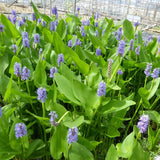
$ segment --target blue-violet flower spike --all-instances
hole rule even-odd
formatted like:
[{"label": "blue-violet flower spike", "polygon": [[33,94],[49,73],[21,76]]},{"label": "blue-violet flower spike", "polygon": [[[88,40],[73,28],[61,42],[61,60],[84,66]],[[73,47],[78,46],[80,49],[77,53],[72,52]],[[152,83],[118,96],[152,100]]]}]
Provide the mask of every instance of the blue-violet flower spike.
[{"label": "blue-violet flower spike", "polygon": [[149,116],[147,115],[142,115],[140,118],[138,123],[137,124],[138,130],[139,128],[140,133],[145,133],[147,131],[149,122]]},{"label": "blue-violet flower spike", "polygon": [[14,74],[18,77],[22,76],[21,75],[21,64],[16,62],[15,61],[14,68]]},{"label": "blue-violet flower spike", "polygon": [[61,62],[64,63],[64,55],[63,54],[59,54],[58,57],[57,61],[58,65],[58,68],[60,66]]},{"label": "blue-violet flower spike", "polygon": [[100,97],[101,96],[105,96],[106,92],[106,83],[103,81],[99,83],[99,87],[97,91],[97,95]]},{"label": "blue-violet flower spike", "polygon": [[76,127],[72,127],[74,128],[69,128],[67,139],[68,140],[68,144],[71,144],[73,142],[77,142],[78,138],[78,128]]},{"label": "blue-violet flower spike", "polygon": [[37,93],[38,95],[37,99],[44,103],[46,98],[47,98],[47,93],[45,88],[40,87],[40,88],[37,89]]}]

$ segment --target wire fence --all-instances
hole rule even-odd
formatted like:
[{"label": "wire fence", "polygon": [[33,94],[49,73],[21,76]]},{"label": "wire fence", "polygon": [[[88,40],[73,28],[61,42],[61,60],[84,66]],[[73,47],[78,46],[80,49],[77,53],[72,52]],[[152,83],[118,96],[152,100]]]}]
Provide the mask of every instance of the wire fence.
[{"label": "wire fence", "polygon": [[[95,13],[98,12],[101,14],[99,15],[104,17],[104,16],[115,19],[116,20],[121,20],[126,18],[133,22],[139,22],[142,24],[150,25],[154,25],[155,24],[160,25],[160,0],[33,0],[33,2],[40,10],[46,14],[51,14],[50,9],[55,5],[62,14],[66,12],[72,13],[75,14],[76,12],[76,8],[80,6],[80,15],[83,16],[90,16]],[[31,0],[0,0],[0,6],[3,4],[10,9],[17,6],[20,7],[24,8],[28,8],[28,13],[29,13],[34,10],[29,9],[31,4]],[[1,8],[1,13],[3,13],[3,11]]]}]

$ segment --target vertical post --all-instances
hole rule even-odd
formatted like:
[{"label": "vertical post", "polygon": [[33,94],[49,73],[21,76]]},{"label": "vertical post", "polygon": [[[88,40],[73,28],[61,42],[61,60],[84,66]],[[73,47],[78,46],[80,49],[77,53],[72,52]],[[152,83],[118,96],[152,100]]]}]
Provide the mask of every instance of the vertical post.
[{"label": "vertical post", "polygon": [[129,12],[129,8],[131,0],[129,0],[127,10],[125,17],[126,20],[127,18],[127,16]]},{"label": "vertical post", "polygon": [[156,3],[154,13],[153,17],[155,21],[156,18],[156,15],[158,6]]},{"label": "vertical post", "polygon": [[52,6],[52,2],[51,1],[53,0],[50,0],[50,15],[51,17],[51,12]]},{"label": "vertical post", "polygon": [[76,0],[73,0],[74,4],[73,5],[73,13],[75,16],[76,8]]},{"label": "vertical post", "polygon": [[93,13],[93,0],[91,0],[91,16]]}]

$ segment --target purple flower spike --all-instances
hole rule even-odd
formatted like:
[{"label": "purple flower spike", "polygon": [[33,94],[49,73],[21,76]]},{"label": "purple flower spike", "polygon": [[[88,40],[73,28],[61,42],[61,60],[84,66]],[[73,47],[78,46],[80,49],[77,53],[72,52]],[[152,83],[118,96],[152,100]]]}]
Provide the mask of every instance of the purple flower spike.
[{"label": "purple flower spike", "polygon": [[76,127],[72,127],[74,128],[69,128],[67,139],[69,144],[71,144],[73,142],[77,142],[78,140],[78,128]]},{"label": "purple flower spike", "polygon": [[70,47],[70,49],[73,45],[73,44],[72,40],[69,40],[68,43],[68,47]]},{"label": "purple flower spike", "polygon": [[2,110],[0,105],[0,118],[2,115]]},{"label": "purple flower spike", "polygon": [[149,116],[147,115],[142,115],[140,118],[138,123],[137,126],[140,132],[141,133],[145,133],[147,131],[149,122]]},{"label": "purple flower spike", "polygon": [[57,68],[56,67],[52,67],[50,70],[50,77],[53,78],[54,78],[54,74],[57,73]]},{"label": "purple flower spike", "polygon": [[58,11],[56,7],[53,7],[52,10],[52,14],[57,15],[58,13]]},{"label": "purple flower spike", "polygon": [[4,32],[3,31],[4,26],[1,24],[0,25],[0,32]]},{"label": "purple flower spike", "polygon": [[58,68],[60,66],[61,62],[64,63],[64,55],[63,54],[59,54],[58,57],[57,61],[58,65]]},{"label": "purple flower spike", "polygon": [[23,42],[24,47],[30,48],[29,47],[29,41],[26,37],[25,39],[24,37]]},{"label": "purple flower spike", "polygon": [[90,24],[90,20],[87,20],[86,23],[87,26],[91,25]]},{"label": "purple flower spike", "polygon": [[99,12],[98,12],[94,15],[94,19],[98,20],[99,16]]},{"label": "purple flower spike", "polygon": [[95,35],[97,38],[99,35],[99,33],[97,29]]},{"label": "purple flower spike", "polygon": [[81,26],[81,32],[85,31],[84,30],[84,26]]},{"label": "purple flower spike", "polygon": [[28,80],[28,79],[30,76],[30,71],[27,67],[23,67],[21,77],[22,80]]},{"label": "purple flower spike", "polygon": [[80,7],[77,7],[77,11],[79,12],[80,11]]},{"label": "purple flower spike", "polygon": [[95,27],[98,27],[98,22],[95,22]]},{"label": "purple flower spike", "polygon": [[18,49],[17,45],[13,44],[12,46],[14,54],[15,52],[15,55]]},{"label": "purple flower spike", "polygon": [[47,98],[47,93],[45,88],[39,87],[41,88],[38,88],[37,92],[38,96],[37,99],[41,101],[43,103],[44,103],[46,98]]},{"label": "purple flower spike", "polygon": [[134,40],[132,39],[131,38],[130,43],[129,51],[133,51],[134,47]]},{"label": "purple flower spike", "polygon": [[159,76],[159,68],[155,68],[153,71],[152,75],[151,76],[152,78],[157,79]]},{"label": "purple flower spike", "polygon": [[34,35],[34,42],[36,43],[40,43],[40,38],[38,33]]},{"label": "purple flower spike", "polygon": [[137,21],[134,25],[135,27],[139,26],[139,23]]},{"label": "purple flower spike", "polygon": [[51,22],[50,30],[53,31],[55,31],[55,22]]},{"label": "purple flower spike", "polygon": [[101,49],[99,48],[97,49],[96,50],[96,54],[97,56],[101,55]]},{"label": "purple flower spike", "polygon": [[11,21],[14,25],[17,21],[17,17],[12,16],[11,19]]},{"label": "purple flower spike", "polygon": [[118,28],[120,29],[115,33],[115,37],[117,34],[117,40],[121,41],[119,40],[121,40],[122,32],[122,28]]},{"label": "purple flower spike", "polygon": [[78,17],[78,13],[75,13],[75,16]]},{"label": "purple flower spike", "polygon": [[58,117],[55,111],[53,111],[48,114],[51,116],[50,119],[50,123],[54,126],[58,126],[60,124],[54,120],[58,118]]},{"label": "purple flower spike", "polygon": [[46,22],[44,21],[42,21],[42,26],[45,27],[46,26]]},{"label": "purple flower spike", "polygon": [[23,39],[27,38],[28,40],[28,33],[26,32],[24,32],[22,33]]},{"label": "purple flower spike", "polygon": [[27,19],[26,21],[26,17],[23,17],[22,19],[23,23],[26,23]]},{"label": "purple flower spike", "polygon": [[18,22],[18,26],[20,27],[25,24],[23,22],[23,21],[19,20]]},{"label": "purple flower spike", "polygon": [[58,26],[58,20],[55,20],[55,25]]},{"label": "purple flower spike", "polygon": [[37,21],[38,25],[39,24],[41,23],[41,19],[39,18]]},{"label": "purple flower spike", "polygon": [[76,38],[75,45],[76,47],[78,44],[80,47],[82,42],[77,38]]},{"label": "purple flower spike", "polygon": [[123,72],[120,68],[117,72],[118,75],[122,75],[123,73]]},{"label": "purple flower spike", "polygon": [[138,36],[139,35],[135,34],[135,40],[137,40]]},{"label": "purple flower spike", "polygon": [[35,21],[36,20],[36,16],[35,13],[32,13],[32,21]]},{"label": "purple flower spike", "polygon": [[82,26],[85,26],[86,23],[85,20],[82,20],[81,23]]},{"label": "purple flower spike", "polygon": [[21,64],[16,62],[15,61],[14,68],[14,74],[18,77],[22,76],[21,75]]},{"label": "purple flower spike", "polygon": [[119,41],[119,45],[117,51],[120,56],[123,57],[123,55],[125,51],[125,43],[122,39],[122,41]]},{"label": "purple flower spike", "polygon": [[139,55],[140,50],[140,46],[137,46],[137,48],[135,50],[136,55]]},{"label": "purple flower spike", "polygon": [[82,31],[81,36],[84,37],[85,37],[85,33],[86,32]]},{"label": "purple flower spike", "polygon": [[147,66],[144,72],[147,78],[150,76],[152,67],[152,63],[147,63]]},{"label": "purple flower spike", "polygon": [[103,81],[99,83],[99,87],[97,91],[97,95],[100,97],[101,96],[105,96],[106,92],[106,83]]},{"label": "purple flower spike", "polygon": [[16,16],[16,11],[12,9],[12,11],[11,11],[13,16],[17,17]]},{"label": "purple flower spike", "polygon": [[15,135],[18,140],[19,136],[20,138],[24,136],[25,135],[27,135],[27,132],[26,127],[24,123],[17,123],[15,126]]}]

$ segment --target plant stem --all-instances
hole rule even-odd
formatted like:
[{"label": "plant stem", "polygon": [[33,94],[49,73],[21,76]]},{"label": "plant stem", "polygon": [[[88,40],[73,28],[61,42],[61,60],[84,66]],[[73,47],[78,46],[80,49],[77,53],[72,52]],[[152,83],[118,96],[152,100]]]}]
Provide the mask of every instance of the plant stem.
[{"label": "plant stem", "polygon": [[[28,91],[29,96],[32,96],[30,94],[29,83],[28,85],[28,80],[26,80],[27,91]],[[32,100],[30,101],[31,105],[31,106],[35,114],[37,114],[37,112],[35,108],[33,107]]]},{"label": "plant stem", "polygon": [[138,107],[137,106],[136,110],[133,116],[128,125],[126,130],[124,138],[125,137],[126,137],[128,131],[133,121],[133,120],[135,117],[142,103],[142,99],[141,97]]},{"label": "plant stem", "polygon": [[68,111],[59,119],[58,123],[60,123],[65,116],[70,112]]},{"label": "plant stem", "polygon": [[43,119],[45,116],[45,107],[43,101],[42,103],[43,115]]}]

